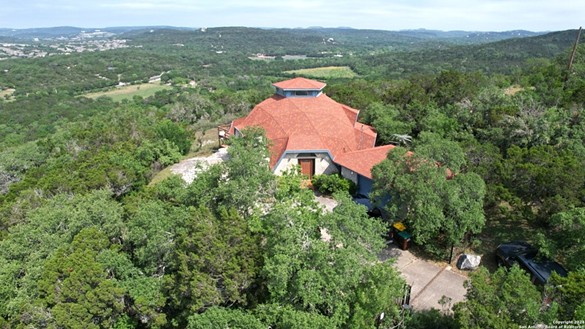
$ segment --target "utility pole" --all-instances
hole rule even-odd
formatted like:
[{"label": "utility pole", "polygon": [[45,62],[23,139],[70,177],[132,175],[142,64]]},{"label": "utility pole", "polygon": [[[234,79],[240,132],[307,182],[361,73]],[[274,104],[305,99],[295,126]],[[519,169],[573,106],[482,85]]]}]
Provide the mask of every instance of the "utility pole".
[{"label": "utility pole", "polygon": [[567,68],[567,72],[565,82],[568,81],[570,73],[571,73],[573,63],[576,53],[577,48],[579,44],[580,37],[582,29],[582,27],[580,27],[577,34],[576,40],[573,47],[570,58],[568,64]]}]

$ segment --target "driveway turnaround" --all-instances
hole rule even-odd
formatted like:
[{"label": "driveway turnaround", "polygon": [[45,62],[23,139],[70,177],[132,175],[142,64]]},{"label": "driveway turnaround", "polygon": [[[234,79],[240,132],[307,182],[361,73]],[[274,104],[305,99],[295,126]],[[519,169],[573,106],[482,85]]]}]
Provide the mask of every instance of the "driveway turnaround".
[{"label": "driveway turnaround", "polygon": [[[425,310],[433,308],[441,310],[447,311],[456,303],[464,300],[466,291],[463,285],[466,277],[453,271],[451,267],[447,265],[438,265],[432,262],[420,259],[415,256],[409,251],[404,251],[399,249],[393,245],[390,244],[387,256],[395,258],[394,266],[399,270],[406,282],[412,286],[410,303],[413,309],[418,310]],[[438,302],[444,297],[444,306]]]},{"label": "driveway turnaround", "polygon": [[180,175],[183,179],[183,180],[189,184],[197,177],[197,174],[208,169],[212,165],[223,162],[229,157],[227,152],[227,148],[221,148],[211,155],[204,157],[196,157],[184,160],[178,163],[173,165],[170,169],[173,174]]}]

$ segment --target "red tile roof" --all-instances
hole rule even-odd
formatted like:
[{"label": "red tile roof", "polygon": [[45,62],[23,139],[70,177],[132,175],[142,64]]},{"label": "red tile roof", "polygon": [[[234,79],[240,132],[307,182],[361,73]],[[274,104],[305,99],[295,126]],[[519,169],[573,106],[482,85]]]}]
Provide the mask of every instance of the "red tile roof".
[{"label": "red tile roof", "polygon": [[371,169],[376,165],[386,159],[388,152],[394,148],[394,145],[385,145],[377,147],[359,150],[345,153],[335,158],[336,163],[363,176],[372,179]]},{"label": "red tile roof", "polygon": [[[365,177],[372,179],[371,171],[374,166],[380,163],[387,158],[387,153],[396,147],[393,145],[385,145],[382,146],[366,149],[345,153],[335,158],[335,163],[336,163]],[[447,179],[451,179],[455,176],[450,169],[446,168],[445,173]],[[406,154],[407,157],[414,155],[410,150]],[[438,163],[435,165],[440,168],[442,166]],[[417,169],[411,167],[410,170],[413,171]],[[409,166],[411,166],[410,160],[408,162]]]},{"label": "red tile roof", "polygon": [[357,122],[355,122],[354,126],[355,130],[354,130],[357,146],[358,144],[358,150],[369,148],[371,148],[375,145],[377,134],[375,130],[371,127],[367,125]]},{"label": "red tile roof", "polygon": [[324,88],[326,84],[321,82],[304,78],[298,77],[296,78],[272,84],[274,86],[286,90],[320,90]]},{"label": "red tile roof", "polygon": [[[338,103],[324,94],[314,97],[286,97],[275,95],[263,101],[254,108],[247,117],[235,120],[232,124],[232,133],[234,128],[241,130],[246,127],[261,126],[272,143],[270,165],[274,167],[285,151],[305,151],[328,150],[334,159],[344,153],[373,147],[376,139],[376,132],[372,127],[356,122],[359,111],[342,104]],[[302,82],[301,86],[308,86],[309,82],[321,86],[325,85],[319,82],[302,78],[297,78],[275,84],[275,86],[298,86]]]}]

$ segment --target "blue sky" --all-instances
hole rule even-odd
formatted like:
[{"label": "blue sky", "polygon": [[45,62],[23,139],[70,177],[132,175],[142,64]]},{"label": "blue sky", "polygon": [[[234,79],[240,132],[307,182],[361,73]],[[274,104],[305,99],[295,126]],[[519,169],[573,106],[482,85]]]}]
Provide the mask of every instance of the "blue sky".
[{"label": "blue sky", "polygon": [[241,26],[256,27],[307,27],[312,26],[335,27],[346,27],[393,30],[422,28],[444,30],[499,31],[522,29],[534,31],[551,31],[575,29],[585,23],[585,2],[578,0],[445,0],[438,1],[424,0],[305,0],[288,1],[266,0],[75,0],[3,0],[0,11],[0,27],[19,28],[62,26],[93,27],[163,25],[191,27]]}]

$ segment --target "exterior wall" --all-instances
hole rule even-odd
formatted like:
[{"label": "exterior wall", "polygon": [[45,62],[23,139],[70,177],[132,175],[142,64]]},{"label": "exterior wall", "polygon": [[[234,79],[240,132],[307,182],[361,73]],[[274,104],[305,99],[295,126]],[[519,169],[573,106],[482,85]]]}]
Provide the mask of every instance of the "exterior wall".
[{"label": "exterior wall", "polygon": [[315,175],[324,174],[333,174],[338,172],[338,168],[337,167],[333,162],[329,155],[324,153],[318,153],[316,158],[315,161]]},{"label": "exterior wall", "polygon": [[344,167],[341,167],[341,173],[342,177],[343,177],[350,180],[356,184],[357,186],[358,182],[358,174]]},{"label": "exterior wall", "polygon": [[341,167],[341,173],[342,177],[350,180],[356,184],[358,188],[357,194],[368,195],[372,191],[373,187],[373,180],[363,176],[345,167]]},{"label": "exterior wall", "polygon": [[[330,174],[337,173],[338,169],[331,159],[328,154],[324,153],[316,153],[315,162],[315,175],[326,174]],[[297,157],[299,153],[286,153],[275,168],[274,167],[274,172],[276,175],[280,175],[288,169],[294,166],[299,165]]]},{"label": "exterior wall", "polygon": [[298,165],[298,161],[296,158],[296,154],[284,154],[283,158],[280,161],[274,169],[274,174],[278,175],[282,175],[285,171],[294,166]]},{"label": "exterior wall", "polygon": [[373,180],[370,179],[360,175],[358,177],[358,193],[360,194],[367,195],[372,191],[373,187]]}]

